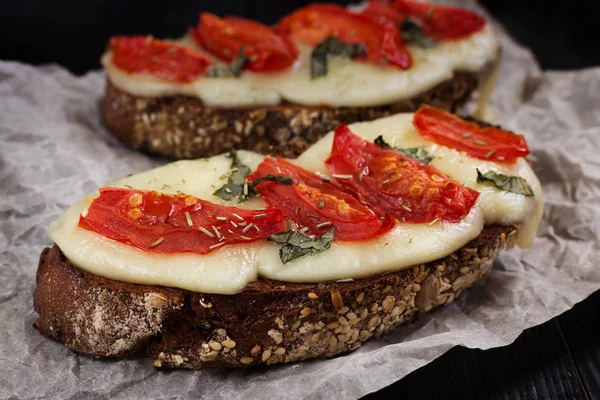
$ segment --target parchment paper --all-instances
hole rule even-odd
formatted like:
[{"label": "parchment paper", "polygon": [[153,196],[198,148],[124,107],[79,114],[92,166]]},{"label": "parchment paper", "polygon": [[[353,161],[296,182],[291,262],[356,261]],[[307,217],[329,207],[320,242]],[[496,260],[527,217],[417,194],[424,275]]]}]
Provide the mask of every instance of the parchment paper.
[{"label": "parchment paper", "polygon": [[[99,118],[99,102],[105,79],[100,71],[76,78],[58,66],[33,67],[12,62],[0,62],[0,398],[30,398],[34,397],[92,399],[117,398],[191,398],[202,397],[236,399],[263,398],[356,398],[389,385],[457,345],[483,349],[508,345],[525,329],[542,323],[572,307],[600,287],[600,243],[598,236],[600,213],[600,68],[569,72],[541,73],[531,53],[513,42],[498,25],[504,52],[500,83],[493,100],[493,113],[507,127],[525,134],[532,150],[531,159],[545,190],[546,211],[534,246],[527,250],[514,249],[503,253],[492,271],[454,303],[433,312],[383,338],[372,340],[354,353],[330,359],[242,371],[218,370],[168,372],[155,370],[147,360],[101,361],[78,355],[45,338],[32,327],[36,317],[31,305],[39,253],[52,243],[46,233],[47,225],[72,203],[99,186],[130,173],[146,170],[163,162],[126,149],[107,133]],[[474,3],[465,4],[480,10]]]}]

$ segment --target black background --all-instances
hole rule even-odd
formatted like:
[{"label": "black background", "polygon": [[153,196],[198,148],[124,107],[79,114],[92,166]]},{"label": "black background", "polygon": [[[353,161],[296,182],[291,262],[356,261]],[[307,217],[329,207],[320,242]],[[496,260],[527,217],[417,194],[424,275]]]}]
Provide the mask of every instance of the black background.
[{"label": "black background", "polygon": [[[450,398],[473,399],[600,399],[600,310],[600,291],[571,310],[540,326],[527,330],[511,346],[485,351],[473,350],[457,347],[393,385],[367,397],[370,398],[411,399]],[[0,59],[21,61],[34,64],[59,63],[78,74],[100,67],[99,58],[110,36],[118,34],[152,34],[158,37],[176,37],[184,33],[188,26],[195,25],[200,11],[244,16],[272,24],[280,17],[309,2],[300,0],[278,1],[252,1],[220,0],[215,2],[199,1],[97,1],[56,0],[51,1],[17,0],[0,0]],[[514,38],[534,51],[543,69],[573,69],[600,65],[600,23],[597,2],[573,1],[552,3],[548,1],[480,0],[496,18],[503,23]],[[350,2],[337,0],[340,5]]]},{"label": "black background", "polygon": [[[110,36],[118,34],[152,34],[158,37],[176,37],[185,32],[188,26],[195,25],[200,11],[208,11],[221,15],[230,14],[252,18],[271,24],[284,15],[309,2],[305,0],[278,1],[274,0],[252,1],[230,0],[207,1],[177,0],[172,1],[114,0],[109,1],[91,0],[1,0],[0,5],[0,59],[18,60],[36,64],[54,62],[61,64],[78,74],[100,67],[99,58]],[[515,38],[534,50],[544,69],[569,69],[600,64],[598,2],[576,0],[567,2],[561,1],[554,3],[550,1],[481,0],[491,13],[506,26]],[[341,4],[347,4],[351,1],[335,0]]]}]

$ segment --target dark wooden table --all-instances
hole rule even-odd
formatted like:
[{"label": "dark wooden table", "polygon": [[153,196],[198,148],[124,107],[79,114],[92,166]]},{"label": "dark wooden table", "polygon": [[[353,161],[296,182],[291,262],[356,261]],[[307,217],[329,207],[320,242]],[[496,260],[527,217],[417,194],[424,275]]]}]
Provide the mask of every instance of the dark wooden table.
[{"label": "dark wooden table", "polygon": [[[597,329],[600,325],[600,291],[568,311],[542,325],[527,330],[512,344],[506,347],[483,351],[457,347],[396,383],[376,393],[368,395],[366,399],[387,398],[416,399],[600,399],[600,336]],[[49,2],[30,0],[5,0],[0,15],[0,59],[14,59],[31,63],[58,62],[77,74],[99,67],[98,58],[104,47],[108,36],[115,34],[152,32],[159,37],[179,35],[182,27],[193,24],[201,10],[222,14],[244,15],[270,23],[288,12],[309,2],[305,0],[270,1],[230,0],[211,2],[196,0],[174,2],[141,0],[122,1],[114,0],[56,0]],[[600,35],[597,15],[586,1],[578,0],[553,4],[544,0],[480,0],[517,40],[534,51],[543,69],[571,69],[600,65],[600,52],[597,48]],[[350,0],[331,0],[337,3],[350,3]]]}]

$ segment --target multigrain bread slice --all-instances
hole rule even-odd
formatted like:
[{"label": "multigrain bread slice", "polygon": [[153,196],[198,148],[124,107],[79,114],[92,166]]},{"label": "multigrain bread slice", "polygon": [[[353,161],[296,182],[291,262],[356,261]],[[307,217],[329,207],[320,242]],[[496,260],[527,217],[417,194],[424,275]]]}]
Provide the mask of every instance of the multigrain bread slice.
[{"label": "multigrain bread slice", "polygon": [[242,292],[232,295],[203,294],[179,289],[119,282],[88,273],[72,265],[56,246],[44,250],[40,259],[33,305],[39,316],[34,326],[42,333],[75,351],[95,356],[124,357],[144,352],[152,358],[155,366],[160,367],[197,369],[209,366],[241,367],[299,361],[304,359],[329,357],[354,350],[371,337],[383,335],[402,323],[412,320],[438,306],[449,303],[484,275],[492,266],[498,254],[511,240],[516,230],[514,226],[492,226],[484,228],[478,237],[457,251],[444,258],[397,272],[346,282],[308,284],[279,282],[261,279],[247,286]]},{"label": "multigrain bread slice", "polygon": [[148,153],[178,159],[193,159],[220,154],[234,148],[249,150],[264,154],[277,155],[290,158],[296,157],[312,144],[341,123],[368,121],[398,113],[415,111],[423,103],[454,112],[469,100],[474,92],[488,76],[493,68],[491,64],[478,73],[470,72],[456,72],[450,80],[441,83],[413,99],[382,106],[366,107],[313,107],[290,104],[257,108],[225,108],[207,107],[198,98],[182,95],[158,97],[144,97],[131,94],[120,89],[107,79],[102,109],[103,118],[110,131],[124,143],[135,149]]}]

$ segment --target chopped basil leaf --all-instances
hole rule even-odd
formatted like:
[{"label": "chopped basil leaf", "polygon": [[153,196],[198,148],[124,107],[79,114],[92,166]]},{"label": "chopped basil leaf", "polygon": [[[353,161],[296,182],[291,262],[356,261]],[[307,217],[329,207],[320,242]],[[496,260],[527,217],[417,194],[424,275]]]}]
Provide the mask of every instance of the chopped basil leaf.
[{"label": "chopped basil leaf", "polygon": [[361,55],[365,55],[366,51],[364,45],[361,43],[346,43],[334,36],[329,36],[314,48],[311,54],[311,76],[313,79],[318,77],[327,75],[328,69],[328,55],[337,56],[350,58]]},{"label": "chopped basil leaf", "polygon": [[213,66],[208,69],[205,74],[207,77],[218,78],[234,77],[238,77],[242,74],[244,65],[249,60],[244,54],[243,48],[240,48],[238,55],[229,65],[223,66]]},{"label": "chopped basil leaf", "polygon": [[291,185],[294,183],[291,177],[285,176],[276,176],[272,174],[265,175],[267,176],[260,177],[255,180],[250,184],[248,184],[247,194],[241,194],[239,198],[240,203],[250,198],[254,197],[258,195],[258,191],[256,190],[256,186],[263,181],[270,181],[279,183],[285,185]]},{"label": "chopped basil leaf", "polygon": [[400,25],[400,29],[402,40],[406,43],[415,43],[422,48],[431,48],[437,46],[437,42],[430,37],[424,34],[422,27],[418,21],[412,18],[407,16],[404,20]]},{"label": "chopped basil leaf", "polygon": [[321,237],[313,239],[301,233],[301,232],[292,230],[271,235],[268,240],[279,244],[283,244],[279,251],[280,258],[283,264],[308,254],[318,253],[323,251],[329,249],[334,236],[334,229],[332,228],[323,235]]},{"label": "chopped basil leaf", "polygon": [[237,197],[239,203],[258,195],[256,187],[261,181],[271,181],[280,183],[286,185],[292,185],[293,181],[290,177],[282,176],[275,176],[271,174],[258,178],[252,183],[247,183],[247,178],[251,171],[249,167],[242,163],[237,156],[236,149],[231,149],[228,156],[232,161],[228,177],[227,183],[212,194],[221,198],[221,199],[229,201]]},{"label": "chopped basil leaf", "polygon": [[251,172],[250,168],[241,162],[237,156],[237,153],[235,149],[231,149],[228,157],[232,159],[230,171],[228,178],[227,183],[213,193],[214,195],[219,197],[224,200],[230,200],[243,194],[244,186],[247,177]]},{"label": "chopped basil leaf", "polygon": [[425,164],[429,164],[433,159],[434,157],[430,155],[424,148],[420,147],[415,147],[413,148],[397,149],[397,151],[406,156]]},{"label": "chopped basil leaf", "polygon": [[404,149],[394,148],[385,141],[381,135],[374,140],[375,144],[380,146],[386,148],[394,149],[400,153],[408,157],[416,160],[424,164],[428,164],[432,161],[434,157],[430,155],[425,149],[421,147],[407,148]]},{"label": "chopped basil leaf", "polygon": [[380,146],[384,148],[393,148],[383,139],[382,135],[379,135],[374,141],[375,144]]},{"label": "chopped basil leaf", "polygon": [[489,171],[483,174],[477,168],[477,183],[490,182],[498,189],[530,197],[535,195],[534,194],[532,189],[525,179],[515,176],[508,176],[493,171]]}]

